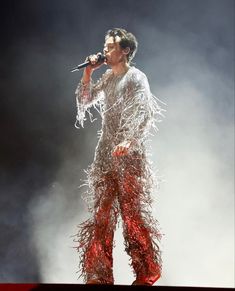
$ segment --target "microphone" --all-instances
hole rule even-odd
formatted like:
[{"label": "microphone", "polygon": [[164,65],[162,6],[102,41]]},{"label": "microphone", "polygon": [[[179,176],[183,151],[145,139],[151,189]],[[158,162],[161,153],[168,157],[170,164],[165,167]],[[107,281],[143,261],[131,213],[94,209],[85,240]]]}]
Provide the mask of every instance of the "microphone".
[{"label": "microphone", "polygon": [[[89,64],[90,66],[90,62],[89,60],[83,63],[78,65],[71,70],[69,71],[72,72],[79,71],[79,70],[88,66]],[[97,64],[100,63],[100,64],[104,62],[106,58],[103,54],[99,53],[101,54],[98,54],[98,57]]]}]

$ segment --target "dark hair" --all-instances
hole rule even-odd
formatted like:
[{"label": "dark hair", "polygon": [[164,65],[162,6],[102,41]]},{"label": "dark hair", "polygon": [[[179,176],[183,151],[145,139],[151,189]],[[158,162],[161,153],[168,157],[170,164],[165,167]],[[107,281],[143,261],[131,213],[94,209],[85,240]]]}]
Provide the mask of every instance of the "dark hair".
[{"label": "dark hair", "polygon": [[116,36],[120,37],[121,39],[119,43],[120,47],[124,49],[128,47],[130,48],[130,51],[127,57],[128,62],[130,62],[134,57],[136,53],[138,45],[137,39],[136,38],[132,33],[128,32],[124,29],[120,28],[116,28],[108,30],[105,36],[105,40],[106,39],[109,37],[113,37],[115,43],[115,40]]}]

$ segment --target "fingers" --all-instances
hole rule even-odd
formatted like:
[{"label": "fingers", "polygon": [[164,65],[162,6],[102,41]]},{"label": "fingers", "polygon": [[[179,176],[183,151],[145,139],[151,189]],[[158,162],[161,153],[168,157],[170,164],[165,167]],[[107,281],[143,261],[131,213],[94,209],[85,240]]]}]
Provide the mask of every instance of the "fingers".
[{"label": "fingers", "polygon": [[132,142],[130,141],[125,141],[121,143],[116,146],[112,154],[114,156],[123,156],[128,155],[129,151],[129,149],[131,146]]},{"label": "fingers", "polygon": [[98,53],[93,55],[88,56],[87,60],[90,61],[90,62],[92,66],[99,65],[101,65],[97,63],[99,63],[101,53]]},{"label": "fingers", "polygon": [[117,146],[114,151],[113,154],[113,156],[124,156],[128,154],[128,148],[126,147],[121,146]]},{"label": "fingers", "polygon": [[92,55],[88,56],[87,60],[88,58],[88,61],[92,64],[90,65],[95,65],[96,64],[98,60],[98,56],[96,55]]}]

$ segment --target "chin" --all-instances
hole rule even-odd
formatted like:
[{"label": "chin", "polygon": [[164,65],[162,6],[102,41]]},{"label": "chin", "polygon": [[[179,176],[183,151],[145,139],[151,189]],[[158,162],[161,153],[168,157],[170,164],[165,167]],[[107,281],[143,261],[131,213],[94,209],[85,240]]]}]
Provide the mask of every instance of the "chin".
[{"label": "chin", "polygon": [[110,67],[112,67],[112,63],[108,62],[106,62],[106,66],[107,65]]}]

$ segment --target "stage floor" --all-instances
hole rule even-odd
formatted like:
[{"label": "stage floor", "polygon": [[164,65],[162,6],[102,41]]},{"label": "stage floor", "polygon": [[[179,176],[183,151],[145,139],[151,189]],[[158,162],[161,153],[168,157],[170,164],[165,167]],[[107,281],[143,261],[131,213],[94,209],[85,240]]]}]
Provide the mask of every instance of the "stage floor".
[{"label": "stage floor", "polygon": [[0,284],[0,291],[15,291],[13,290],[21,291],[52,291],[56,290],[60,291],[64,290],[69,291],[73,291],[77,290],[86,291],[90,290],[101,291],[126,291],[130,290],[143,291],[149,290],[149,288],[153,288],[150,290],[167,291],[207,291],[218,290],[216,291],[229,290],[235,290],[232,288],[225,288],[203,287],[169,286],[138,286],[116,285],[96,285],[74,284]]}]

